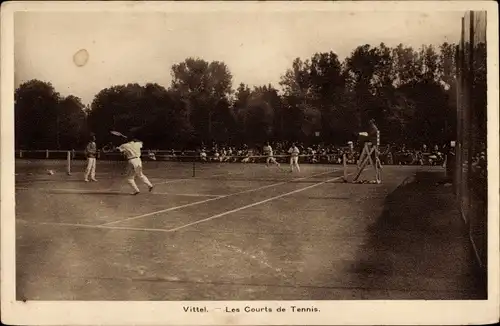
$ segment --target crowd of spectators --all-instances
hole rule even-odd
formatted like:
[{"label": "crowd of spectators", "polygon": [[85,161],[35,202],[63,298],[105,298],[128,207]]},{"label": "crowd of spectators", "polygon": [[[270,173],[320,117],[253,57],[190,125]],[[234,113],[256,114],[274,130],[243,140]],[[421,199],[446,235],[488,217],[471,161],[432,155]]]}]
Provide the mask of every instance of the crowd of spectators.
[{"label": "crowd of spectators", "polygon": [[[194,157],[203,162],[252,163],[260,163],[265,162],[266,157],[263,151],[264,143],[260,146],[249,146],[245,144],[238,146],[221,145],[214,143],[209,146],[204,146],[195,151],[188,151],[172,150],[167,155],[170,160],[192,159]],[[441,146],[435,145],[431,147],[423,145],[419,148],[409,148],[405,146],[389,145],[381,146],[379,149],[381,163],[387,165],[443,165],[450,148],[449,143]],[[300,143],[296,144],[300,151],[300,163],[317,164],[342,164],[344,153],[348,164],[356,164],[360,153],[361,149],[352,144],[345,146],[339,146],[324,144],[315,144],[307,145]],[[288,162],[289,158],[288,150],[292,146],[292,142],[270,142],[274,152],[274,155],[278,162],[283,163]]]},{"label": "crowd of spectators", "polygon": [[[195,161],[209,163],[265,163],[267,157],[263,151],[264,143],[260,146],[249,146],[245,144],[238,146],[219,145],[214,143],[210,146],[204,146],[196,150],[173,150],[156,154],[160,159],[174,161]],[[431,147],[424,144],[416,148],[411,148],[404,145],[384,145],[379,147],[379,159],[383,165],[409,165],[446,166],[450,164],[454,166],[456,161],[455,148],[450,143],[440,145],[435,145]],[[355,145],[339,146],[323,144],[315,144],[308,146],[301,143],[296,143],[300,151],[299,164],[343,164],[343,158],[345,154],[347,164],[357,164],[362,149]],[[470,186],[480,189],[482,193],[486,193],[487,168],[486,145],[482,144],[479,148],[475,149],[475,154],[471,158],[471,167],[470,172],[475,184]],[[277,161],[282,164],[289,163],[290,155],[288,151],[293,144],[290,142],[272,142],[273,154]],[[466,159],[462,158],[465,170],[468,163]],[[448,158],[454,162],[447,162]]]}]

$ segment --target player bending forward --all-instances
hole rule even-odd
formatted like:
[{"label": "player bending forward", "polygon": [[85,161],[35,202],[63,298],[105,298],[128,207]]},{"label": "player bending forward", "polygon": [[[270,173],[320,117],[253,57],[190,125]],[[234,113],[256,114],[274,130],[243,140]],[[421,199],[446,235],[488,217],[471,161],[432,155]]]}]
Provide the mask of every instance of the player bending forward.
[{"label": "player bending forward", "polygon": [[271,163],[275,165],[279,168],[280,168],[280,165],[276,160],[273,155],[273,150],[268,141],[267,144],[263,149],[265,155],[267,155],[266,166],[268,168]]},{"label": "player bending forward", "polygon": [[294,145],[293,143],[288,152],[291,156],[290,159],[290,163],[291,171],[289,172],[293,172],[294,171],[294,167],[296,168],[298,172],[300,172],[300,168],[298,162],[298,160],[300,152],[298,148],[295,144]]},{"label": "player bending forward", "polygon": [[139,177],[148,187],[150,192],[153,190],[153,186],[146,176],[143,174],[142,167],[141,152],[142,146],[142,142],[135,139],[132,140],[119,146],[117,149],[125,155],[128,161],[129,167],[129,171],[127,177],[127,181],[132,187],[134,191],[133,195],[136,195],[140,193],[140,191],[135,182],[135,176]]}]

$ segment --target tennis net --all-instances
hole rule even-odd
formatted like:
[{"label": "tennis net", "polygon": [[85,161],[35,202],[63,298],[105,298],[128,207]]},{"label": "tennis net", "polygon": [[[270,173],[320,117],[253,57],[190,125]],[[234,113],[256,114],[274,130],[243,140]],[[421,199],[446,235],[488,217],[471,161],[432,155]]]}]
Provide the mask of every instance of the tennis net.
[{"label": "tennis net", "polygon": [[[169,171],[175,175],[189,175],[196,176],[197,172],[209,169],[213,170],[214,166],[221,168],[229,164],[267,164],[268,155],[221,155],[217,154],[191,151],[175,152],[177,151],[145,150],[142,155],[144,170],[151,172],[156,170]],[[40,174],[70,174],[84,172],[86,164],[86,156],[84,151],[65,150],[31,150],[27,151],[16,151],[16,175],[29,174],[33,175]],[[98,171],[112,175],[123,175],[127,165],[127,161],[121,153],[100,151],[97,155],[98,165]],[[338,152],[324,155],[318,154],[299,155],[299,164],[342,164],[342,158],[343,152]],[[275,161],[282,165],[288,165],[291,155],[273,155]],[[268,163],[272,165],[273,161]]]}]

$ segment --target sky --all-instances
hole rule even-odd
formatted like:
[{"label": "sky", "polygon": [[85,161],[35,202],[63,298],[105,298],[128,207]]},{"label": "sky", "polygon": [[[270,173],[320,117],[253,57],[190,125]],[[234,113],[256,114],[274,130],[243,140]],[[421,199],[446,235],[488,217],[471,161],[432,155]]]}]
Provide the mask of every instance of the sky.
[{"label": "sky", "polygon": [[[184,13],[154,12],[87,12],[16,12],[15,17],[15,55],[15,87],[32,78],[50,82],[62,96],[73,95],[81,98],[84,104],[90,104],[95,96],[101,89],[115,85],[131,83],[145,84],[152,81],[168,88],[171,81],[171,66],[189,57],[198,57],[208,61],[224,61],[231,71],[235,87],[241,82],[254,86],[271,83],[277,87],[280,79],[296,57],[309,58],[315,53],[333,51],[343,60],[359,45],[368,44],[376,46],[382,42],[392,47],[400,43],[416,47],[426,44],[438,45],[444,42],[457,42],[460,36],[461,12],[335,12],[331,11],[315,12],[189,12]],[[89,57],[85,65],[77,66],[73,61],[73,55],[82,49],[87,50]]]}]

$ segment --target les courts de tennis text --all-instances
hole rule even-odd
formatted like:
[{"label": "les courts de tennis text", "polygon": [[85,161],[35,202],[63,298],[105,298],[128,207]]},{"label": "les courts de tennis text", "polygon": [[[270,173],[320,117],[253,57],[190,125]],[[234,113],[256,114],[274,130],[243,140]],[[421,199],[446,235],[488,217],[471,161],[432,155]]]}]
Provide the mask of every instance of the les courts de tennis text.
[{"label": "les courts de tennis text", "polygon": [[[217,312],[234,313],[238,313],[242,312],[247,313],[277,312],[320,312],[319,308],[313,306],[309,307],[302,307],[291,305],[287,307],[270,308],[266,306],[261,306],[257,307],[251,306],[245,306],[244,308],[236,307],[232,307],[226,306],[222,308],[215,308],[211,310]],[[206,307],[184,306],[183,308],[184,312],[189,313],[208,313],[209,309]]]}]

